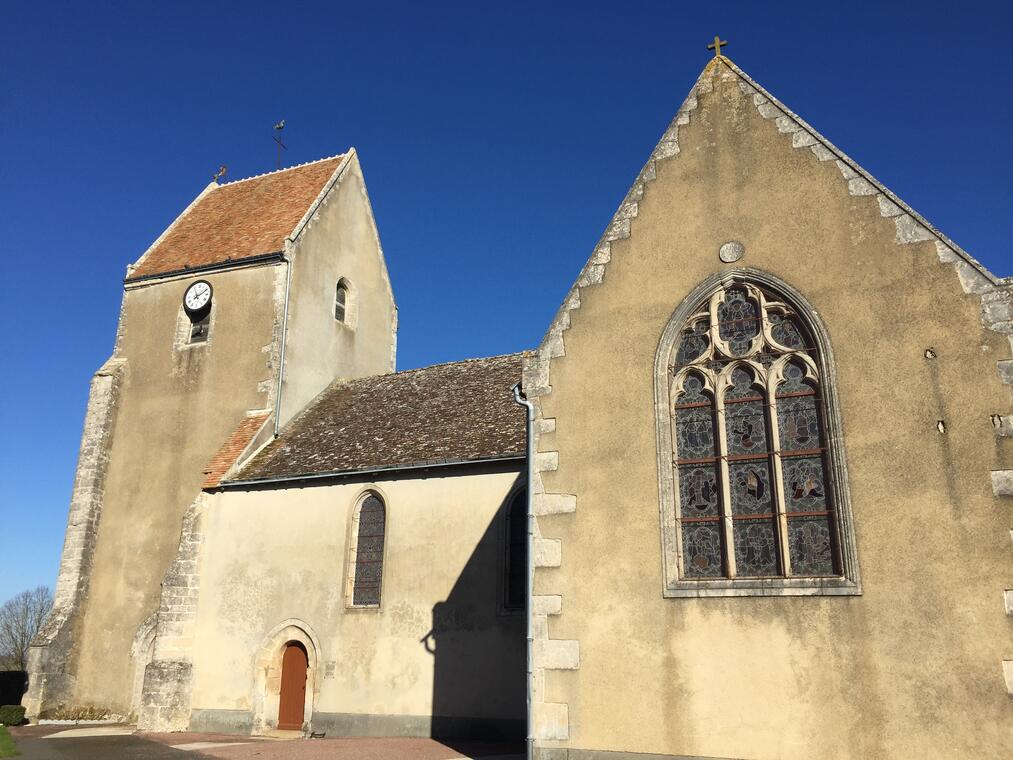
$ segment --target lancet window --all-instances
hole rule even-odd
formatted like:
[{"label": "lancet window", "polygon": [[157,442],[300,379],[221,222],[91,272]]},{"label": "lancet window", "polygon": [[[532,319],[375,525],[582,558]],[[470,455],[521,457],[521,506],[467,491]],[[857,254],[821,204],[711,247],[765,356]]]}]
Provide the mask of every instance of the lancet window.
[{"label": "lancet window", "polygon": [[505,552],[506,578],[504,601],[504,609],[509,610],[524,610],[527,592],[527,562],[528,542],[527,505],[526,490],[521,490],[514,496],[507,510]]},{"label": "lancet window", "polygon": [[337,284],[335,289],[334,312],[334,320],[344,323],[346,320],[346,312],[348,297],[348,287],[344,280],[340,280]]},{"label": "lancet window", "polygon": [[356,607],[379,607],[381,598],[386,520],[386,512],[384,502],[377,494],[370,492],[359,503],[353,518],[352,533],[352,544],[350,554],[350,605]]},{"label": "lancet window", "polygon": [[814,588],[836,585],[852,588],[853,538],[846,536],[839,496],[844,485],[835,481],[834,472],[843,472],[838,453],[831,451],[826,409],[827,389],[819,342],[793,305],[772,290],[744,279],[726,279],[691,310],[674,338],[667,367],[668,414],[671,463],[672,519],[667,521],[668,541],[678,567],[674,587],[732,589],[738,584],[755,588],[792,586]]}]

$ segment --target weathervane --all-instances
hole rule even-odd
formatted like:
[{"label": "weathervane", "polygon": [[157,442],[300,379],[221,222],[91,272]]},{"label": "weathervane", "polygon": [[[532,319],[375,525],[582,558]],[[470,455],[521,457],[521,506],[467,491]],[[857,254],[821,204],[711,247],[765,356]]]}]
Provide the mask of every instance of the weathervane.
[{"label": "weathervane", "polygon": [[217,172],[213,176],[213,181],[216,182],[226,175],[227,171],[227,166],[223,164],[219,168]]},{"label": "weathervane", "polygon": [[722,57],[721,51],[721,47],[729,43],[726,41],[722,41],[719,35],[716,35],[713,42],[706,47],[710,50],[715,50],[715,58],[719,58]]},{"label": "weathervane", "polygon": [[274,125],[274,130],[279,133],[273,137],[278,146],[277,157],[277,168],[281,170],[282,160],[282,149],[287,150],[287,145],[286,147],[280,138],[280,132],[285,128],[285,121],[283,118],[281,121]]}]

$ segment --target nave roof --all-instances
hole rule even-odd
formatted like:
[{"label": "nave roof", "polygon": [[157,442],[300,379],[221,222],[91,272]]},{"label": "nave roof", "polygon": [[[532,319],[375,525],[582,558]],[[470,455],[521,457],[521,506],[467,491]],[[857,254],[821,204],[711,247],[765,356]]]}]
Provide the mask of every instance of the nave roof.
[{"label": "nave roof", "polygon": [[521,378],[523,353],[460,361],[365,378],[335,381],[283,429],[279,435],[229,480],[235,482],[294,479],[328,474],[519,458],[525,455],[525,409],[514,402],[512,388]]}]

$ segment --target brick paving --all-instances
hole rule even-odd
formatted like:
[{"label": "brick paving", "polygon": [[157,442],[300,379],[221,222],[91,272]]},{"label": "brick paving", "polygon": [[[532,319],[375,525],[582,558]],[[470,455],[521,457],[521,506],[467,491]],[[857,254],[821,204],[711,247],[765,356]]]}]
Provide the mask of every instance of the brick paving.
[{"label": "brick paving", "polygon": [[223,746],[202,746],[199,751],[201,755],[228,760],[401,760],[457,760],[461,758],[523,758],[523,744],[467,741],[449,741],[445,743],[427,738],[370,738],[366,737],[280,740],[217,734],[172,733],[168,734],[138,734],[145,739],[170,746],[197,743],[219,743]]},{"label": "brick paving", "polygon": [[[524,743],[461,741],[441,741],[425,738],[366,738],[280,739],[204,733],[138,733],[131,735],[52,737],[52,735],[78,728],[73,726],[26,726],[10,729],[25,760],[61,760],[65,758],[77,760],[223,760],[460,760],[464,758],[484,758],[500,760],[524,760]],[[198,745],[192,750],[174,749],[181,745]],[[112,730],[123,728],[110,726]]]}]

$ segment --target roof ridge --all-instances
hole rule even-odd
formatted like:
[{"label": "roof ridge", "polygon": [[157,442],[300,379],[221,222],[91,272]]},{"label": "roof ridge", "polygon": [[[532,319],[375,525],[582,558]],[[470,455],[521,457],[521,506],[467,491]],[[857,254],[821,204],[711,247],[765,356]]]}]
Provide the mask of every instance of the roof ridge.
[{"label": "roof ridge", "polygon": [[238,184],[252,180],[278,174],[312,165],[326,161],[343,158],[347,154],[347,150],[345,153],[341,153],[286,167],[272,171],[254,175],[240,179],[219,184],[216,186],[220,188]]},{"label": "roof ridge", "polygon": [[330,383],[327,388],[381,378],[399,377],[434,369],[456,365],[461,365],[497,359],[505,359],[515,357],[521,357],[533,351],[526,349],[520,351],[481,357],[474,357],[437,363],[403,370],[351,378],[337,378]]},{"label": "roof ridge", "polygon": [[532,351],[529,348],[524,350],[488,356],[473,357],[464,359],[447,361],[404,370],[400,370],[390,373],[386,373],[379,375],[367,376],[359,379],[366,379],[366,377],[383,377],[389,375],[402,375],[415,372],[458,364],[464,364],[495,359],[503,359],[517,356],[521,356]]}]

